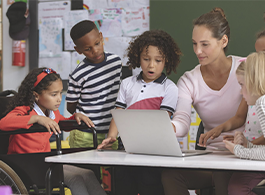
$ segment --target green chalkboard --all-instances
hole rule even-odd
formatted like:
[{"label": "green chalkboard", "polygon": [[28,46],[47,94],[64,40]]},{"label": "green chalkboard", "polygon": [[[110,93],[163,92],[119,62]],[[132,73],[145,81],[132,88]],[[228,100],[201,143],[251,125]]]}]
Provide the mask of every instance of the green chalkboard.
[{"label": "green chalkboard", "polygon": [[176,82],[185,71],[193,69],[198,63],[197,58],[193,51],[192,40],[192,30],[193,28],[192,21],[204,13],[208,12],[215,7],[220,7],[225,11],[226,17],[229,23],[231,32],[228,48],[227,55],[231,55],[246,56],[255,50],[254,46],[256,33],[264,29],[265,29],[265,23],[263,17],[265,10],[265,1],[222,1],[210,0],[206,1],[174,0],[167,1],[159,0],[150,0],[150,29],[161,29],[166,31],[175,39],[184,55],[182,56],[181,61],[176,74],[171,74],[169,78]]}]

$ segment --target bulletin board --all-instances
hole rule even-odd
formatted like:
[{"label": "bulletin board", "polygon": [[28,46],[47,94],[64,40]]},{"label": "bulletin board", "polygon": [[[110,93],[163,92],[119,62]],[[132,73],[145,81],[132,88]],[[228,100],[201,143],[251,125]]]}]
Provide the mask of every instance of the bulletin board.
[{"label": "bulletin board", "polygon": [[38,1],[30,0],[29,5],[30,14],[33,19],[31,27],[31,33],[29,37],[29,49],[30,69],[46,66],[54,69],[60,74],[63,80],[64,89],[67,89],[67,80],[69,75],[85,57],[74,51],[74,44],[70,37],[70,30],[75,24],[83,20],[93,20],[100,32],[102,32],[104,40],[104,50],[108,52],[116,54],[121,57],[123,66],[125,67],[128,59],[125,56],[125,51],[128,46],[131,39],[135,36],[142,34],[144,31],[149,30],[149,0],[59,0],[55,1],[39,0]]}]

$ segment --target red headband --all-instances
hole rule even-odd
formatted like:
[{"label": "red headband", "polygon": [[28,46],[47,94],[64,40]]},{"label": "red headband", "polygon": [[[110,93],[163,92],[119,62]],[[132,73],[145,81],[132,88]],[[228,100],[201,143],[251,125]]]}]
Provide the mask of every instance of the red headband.
[{"label": "red headband", "polygon": [[43,69],[43,73],[42,71],[37,77],[37,81],[34,83],[34,87],[36,87],[41,80],[46,76],[49,74],[54,73],[55,73],[57,72],[50,68],[46,68],[48,69]]}]

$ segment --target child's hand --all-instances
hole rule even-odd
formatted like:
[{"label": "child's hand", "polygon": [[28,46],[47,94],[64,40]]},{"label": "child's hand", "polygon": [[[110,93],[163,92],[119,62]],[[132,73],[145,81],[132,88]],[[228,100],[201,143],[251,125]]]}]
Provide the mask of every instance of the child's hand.
[{"label": "child's hand", "polygon": [[48,117],[42,116],[37,116],[36,114],[37,118],[36,119],[38,124],[39,124],[47,128],[47,129],[50,133],[50,135],[53,131],[56,135],[59,133],[61,133],[59,125],[53,120]]},{"label": "child's hand", "polygon": [[225,140],[222,141],[225,143],[225,147],[233,154],[234,154],[234,150],[235,144],[229,141]]},{"label": "child's hand", "polygon": [[96,148],[98,149],[111,149],[112,144],[116,141],[116,138],[109,137],[105,139],[104,139],[101,144]]},{"label": "child's hand", "polygon": [[224,135],[223,138],[223,140],[232,141],[230,142],[234,143],[234,135]]},{"label": "child's hand", "polygon": [[80,125],[82,120],[83,121],[84,121],[88,127],[95,127],[95,126],[91,120],[86,116],[80,113],[76,113],[75,116],[75,118],[78,124]]},{"label": "child's hand", "polygon": [[239,144],[245,147],[247,147],[247,143],[248,143],[247,139],[245,137],[242,132],[236,131],[235,134],[234,142],[235,144]]}]

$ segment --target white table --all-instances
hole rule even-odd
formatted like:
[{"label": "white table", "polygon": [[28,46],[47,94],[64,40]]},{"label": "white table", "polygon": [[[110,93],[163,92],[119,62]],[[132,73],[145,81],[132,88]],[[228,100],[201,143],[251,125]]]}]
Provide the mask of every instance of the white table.
[{"label": "white table", "polygon": [[232,154],[228,151],[215,151],[209,154],[192,156],[182,157],[159,156],[151,155],[131,154],[121,151],[104,151],[91,150],[87,151],[55,156],[45,158],[45,161],[51,163],[79,164],[111,165],[118,166],[120,165],[125,166],[140,166],[153,167],[176,168],[206,169],[222,170],[253,171],[265,171],[265,165],[264,161],[250,160],[239,159]]}]

